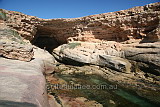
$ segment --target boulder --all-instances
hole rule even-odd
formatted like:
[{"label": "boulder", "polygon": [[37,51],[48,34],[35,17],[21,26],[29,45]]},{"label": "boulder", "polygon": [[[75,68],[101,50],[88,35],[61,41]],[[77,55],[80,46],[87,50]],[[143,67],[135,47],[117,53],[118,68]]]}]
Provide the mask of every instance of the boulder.
[{"label": "boulder", "polygon": [[31,61],[31,58],[32,60],[34,54],[33,50],[33,46],[30,44],[24,41],[24,40],[21,36],[21,35],[16,32],[16,31],[12,29],[5,25],[7,24],[4,23],[0,23],[0,56],[6,57],[6,58],[19,60],[24,61]]},{"label": "boulder", "polygon": [[124,51],[124,54],[127,59],[133,60],[139,62],[141,62],[147,64],[147,66],[143,67],[144,69],[143,71],[145,72],[150,71],[148,72],[153,73],[159,75],[160,75],[160,43],[158,42],[156,43],[149,43],[137,44],[133,46],[134,45],[130,46],[124,46],[122,50]]},{"label": "boulder", "polygon": [[42,72],[44,71],[44,65],[42,60],[36,59],[33,60],[29,62],[26,62],[17,60],[13,60],[7,59],[0,57],[0,100],[0,107],[24,107],[49,107],[49,105],[46,90],[46,84],[44,76]]},{"label": "boulder", "polygon": [[118,57],[107,55],[99,55],[99,65],[109,67],[109,68],[117,70],[122,72],[129,73],[130,73],[131,69],[131,64],[128,60]]},{"label": "boulder", "polygon": [[0,55],[7,58],[12,59],[14,59],[24,61],[31,61],[31,60],[33,57],[34,53],[33,51],[33,47],[31,45],[27,45],[14,42],[1,42],[0,40]]},{"label": "boulder", "polygon": [[[0,58],[0,103],[0,107],[13,107],[11,106],[20,107],[50,107],[47,94],[46,87],[46,80],[44,75],[44,72],[48,72],[52,70],[53,70],[54,67],[53,64],[55,60],[54,60],[53,56],[46,51],[37,47],[33,46],[33,50],[35,54],[34,54],[33,58],[34,59],[29,62],[22,61],[18,60],[12,60],[1,57]],[[54,99],[51,101],[56,103],[56,100]]]},{"label": "boulder", "polygon": [[62,45],[55,49],[54,48],[53,54],[56,59],[60,61],[68,64],[77,65],[92,64],[96,65],[109,67],[109,68],[123,72],[129,73],[130,71],[131,66],[130,62],[122,58],[116,56],[112,56],[112,54],[109,55],[105,52],[108,50],[99,49],[98,50],[96,46],[93,46],[97,44],[91,43],[89,44],[91,45],[83,45],[88,43],[79,42],[77,43],[73,43],[78,45],[70,49],[70,47],[74,44],[66,44]]}]

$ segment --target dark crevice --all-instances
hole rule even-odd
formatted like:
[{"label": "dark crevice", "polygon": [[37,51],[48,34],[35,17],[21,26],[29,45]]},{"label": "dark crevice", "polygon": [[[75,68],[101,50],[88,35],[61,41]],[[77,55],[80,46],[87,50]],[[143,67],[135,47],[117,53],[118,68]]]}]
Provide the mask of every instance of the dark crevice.
[{"label": "dark crevice", "polygon": [[55,39],[52,35],[51,37],[52,33],[44,31],[37,31],[37,32],[34,38],[31,42],[32,44],[42,49],[44,49],[48,51],[50,53],[52,53],[53,49],[57,48],[60,44],[61,45],[56,39],[56,37]]},{"label": "dark crevice", "polygon": [[59,45],[55,39],[51,37],[40,37],[42,36],[38,37],[34,43],[34,45],[35,45],[41,48],[42,49],[44,49],[51,53],[52,53],[53,49],[57,48]]}]

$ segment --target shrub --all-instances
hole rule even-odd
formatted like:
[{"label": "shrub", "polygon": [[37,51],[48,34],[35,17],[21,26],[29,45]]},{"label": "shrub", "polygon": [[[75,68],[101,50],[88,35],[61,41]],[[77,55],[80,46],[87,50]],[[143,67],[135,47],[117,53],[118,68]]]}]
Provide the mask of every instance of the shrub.
[{"label": "shrub", "polygon": [[81,43],[69,43],[61,47],[60,52],[61,53],[63,53],[63,50],[67,48],[72,49],[73,49],[77,46],[81,45]]},{"label": "shrub", "polygon": [[15,37],[21,40],[22,39],[20,35],[18,34],[19,33],[14,30],[10,30],[10,31],[14,37]]},{"label": "shrub", "polygon": [[23,39],[17,31],[11,29],[9,30],[14,37],[13,36],[12,40],[20,43],[22,44],[26,43],[23,41]]},{"label": "shrub", "polygon": [[81,43],[68,43],[68,47],[69,49],[73,49],[77,46],[81,45]]},{"label": "shrub", "polygon": [[7,18],[6,13],[2,10],[0,10],[0,19],[3,20],[7,20]]}]

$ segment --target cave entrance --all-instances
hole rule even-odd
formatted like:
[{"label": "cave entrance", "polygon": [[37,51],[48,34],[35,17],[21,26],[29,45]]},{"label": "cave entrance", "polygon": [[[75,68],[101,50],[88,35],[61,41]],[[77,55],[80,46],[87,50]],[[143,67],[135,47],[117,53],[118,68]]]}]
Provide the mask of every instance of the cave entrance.
[{"label": "cave entrance", "polygon": [[42,49],[44,49],[48,51],[50,53],[52,53],[53,49],[57,48],[60,44],[58,43],[56,39],[52,36],[51,37],[51,33],[45,33],[47,32],[43,33],[45,32],[42,33],[42,31],[40,32],[38,31],[35,37],[32,41],[32,44]]}]

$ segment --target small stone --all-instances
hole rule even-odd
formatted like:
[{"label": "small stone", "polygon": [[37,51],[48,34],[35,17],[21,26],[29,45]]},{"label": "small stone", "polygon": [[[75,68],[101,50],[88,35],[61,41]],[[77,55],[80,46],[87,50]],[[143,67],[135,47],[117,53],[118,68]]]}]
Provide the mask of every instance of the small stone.
[{"label": "small stone", "polygon": [[110,105],[111,104],[114,104],[115,106],[115,102],[113,100],[109,100]]}]

